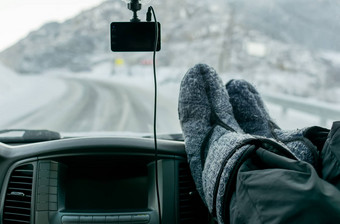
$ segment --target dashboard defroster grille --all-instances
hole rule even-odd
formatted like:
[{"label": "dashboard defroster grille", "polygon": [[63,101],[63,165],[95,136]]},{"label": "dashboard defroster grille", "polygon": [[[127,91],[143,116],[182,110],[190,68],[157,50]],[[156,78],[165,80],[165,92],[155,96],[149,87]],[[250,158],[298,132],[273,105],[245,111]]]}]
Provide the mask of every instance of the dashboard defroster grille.
[{"label": "dashboard defroster grille", "polygon": [[30,223],[31,215],[31,202],[32,194],[33,172],[33,164],[28,164],[26,165],[20,166],[13,170],[11,174],[7,188],[4,205],[3,214],[3,224],[17,224]]}]

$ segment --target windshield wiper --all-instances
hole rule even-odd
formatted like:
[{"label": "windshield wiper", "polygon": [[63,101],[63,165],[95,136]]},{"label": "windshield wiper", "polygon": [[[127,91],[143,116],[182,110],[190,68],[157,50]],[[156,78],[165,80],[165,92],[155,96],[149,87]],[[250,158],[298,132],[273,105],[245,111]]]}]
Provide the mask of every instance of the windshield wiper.
[{"label": "windshield wiper", "polygon": [[19,129],[3,129],[5,130],[0,130],[0,142],[7,143],[26,143],[39,142],[46,141],[62,139],[59,133],[54,131],[46,130],[39,130]]}]

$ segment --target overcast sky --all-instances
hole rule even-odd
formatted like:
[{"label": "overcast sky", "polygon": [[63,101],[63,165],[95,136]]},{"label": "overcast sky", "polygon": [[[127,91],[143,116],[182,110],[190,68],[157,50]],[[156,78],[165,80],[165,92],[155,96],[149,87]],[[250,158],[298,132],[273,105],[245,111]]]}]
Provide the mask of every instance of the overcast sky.
[{"label": "overcast sky", "polygon": [[[8,47],[27,35],[29,32],[38,28],[46,22],[55,21],[61,22],[79,13],[80,11],[88,9],[103,2],[103,0],[0,0],[0,26],[1,30],[0,41],[0,51],[1,51]],[[114,1],[121,1],[119,0],[111,0]]]}]

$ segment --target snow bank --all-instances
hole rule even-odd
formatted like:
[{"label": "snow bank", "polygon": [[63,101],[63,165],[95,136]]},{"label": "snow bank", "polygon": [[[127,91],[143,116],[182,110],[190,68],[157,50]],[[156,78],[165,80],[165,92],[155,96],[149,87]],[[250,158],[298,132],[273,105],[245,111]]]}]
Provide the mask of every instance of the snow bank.
[{"label": "snow bank", "polygon": [[18,78],[16,73],[3,65],[3,64],[0,63],[0,97],[5,97],[5,95],[9,93],[12,89],[16,88],[15,85],[20,79]]}]

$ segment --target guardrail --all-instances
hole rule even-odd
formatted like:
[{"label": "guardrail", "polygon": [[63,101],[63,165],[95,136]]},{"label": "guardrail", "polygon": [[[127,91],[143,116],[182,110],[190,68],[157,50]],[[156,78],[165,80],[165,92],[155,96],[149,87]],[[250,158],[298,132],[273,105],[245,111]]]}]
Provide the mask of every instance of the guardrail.
[{"label": "guardrail", "polygon": [[326,125],[328,120],[334,121],[336,120],[340,120],[340,105],[334,105],[330,103],[321,102],[306,98],[295,97],[281,94],[272,94],[266,93],[262,95],[266,102],[278,105],[282,107],[283,113],[286,113],[288,109],[292,109],[314,115],[318,116],[320,119],[320,125]]}]

